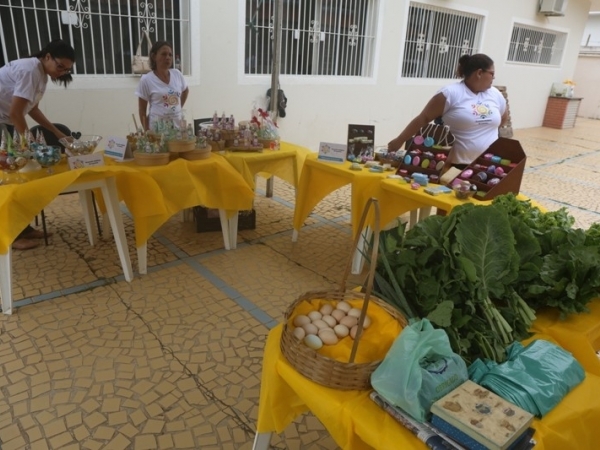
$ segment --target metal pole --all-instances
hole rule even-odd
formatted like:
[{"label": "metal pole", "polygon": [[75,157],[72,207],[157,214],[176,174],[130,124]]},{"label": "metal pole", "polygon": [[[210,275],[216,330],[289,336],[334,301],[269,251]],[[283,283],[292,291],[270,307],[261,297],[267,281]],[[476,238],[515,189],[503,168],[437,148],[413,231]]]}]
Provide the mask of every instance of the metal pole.
[{"label": "metal pole", "polygon": [[271,116],[275,121],[278,116],[278,100],[279,78],[281,55],[282,19],[283,21],[283,0],[275,0],[273,39],[272,62],[271,85],[271,91],[270,106]]}]

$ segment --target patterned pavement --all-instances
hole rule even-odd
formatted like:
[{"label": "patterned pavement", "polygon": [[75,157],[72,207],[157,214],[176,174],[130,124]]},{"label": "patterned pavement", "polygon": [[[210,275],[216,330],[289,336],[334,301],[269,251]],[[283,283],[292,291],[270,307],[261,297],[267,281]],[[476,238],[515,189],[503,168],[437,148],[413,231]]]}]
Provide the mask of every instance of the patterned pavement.
[{"label": "patterned pavement", "polygon": [[[13,252],[13,270],[16,311],[12,316],[0,315],[0,441],[2,449],[205,449],[251,449],[259,400],[262,352],[268,330],[281,321],[283,312],[299,295],[311,289],[328,288],[338,284],[350,252],[349,203],[350,189],[345,187],[329,195],[309,216],[296,244],[291,242],[294,191],[287,183],[276,179],[273,199],[264,198],[265,181],[258,184],[256,230],[240,231],[236,251],[224,251],[220,232],[196,233],[194,223],[182,221],[182,214],[174,217],[148,242],[148,274],[127,284],[120,273],[119,259],[112,240],[103,240],[95,247],[89,247],[77,196],[61,196],[45,209],[52,236],[48,247]],[[551,210],[566,206],[580,228],[600,220],[600,122],[578,118],[575,128],[567,130],[540,128],[514,131],[529,157],[521,191]],[[272,444],[277,449],[337,449],[334,441],[316,418],[308,413],[294,422],[283,434],[273,437]],[[134,268],[136,264],[132,222],[126,211],[124,217]]]}]

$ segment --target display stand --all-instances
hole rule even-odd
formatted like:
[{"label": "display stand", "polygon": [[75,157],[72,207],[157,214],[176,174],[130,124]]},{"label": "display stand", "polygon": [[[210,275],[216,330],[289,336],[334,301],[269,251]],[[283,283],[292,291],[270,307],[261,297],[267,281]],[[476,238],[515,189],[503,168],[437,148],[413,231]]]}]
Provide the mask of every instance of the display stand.
[{"label": "display stand", "polygon": [[560,129],[573,128],[575,125],[577,115],[582,98],[562,97],[550,96],[548,101],[542,126],[552,128]]}]

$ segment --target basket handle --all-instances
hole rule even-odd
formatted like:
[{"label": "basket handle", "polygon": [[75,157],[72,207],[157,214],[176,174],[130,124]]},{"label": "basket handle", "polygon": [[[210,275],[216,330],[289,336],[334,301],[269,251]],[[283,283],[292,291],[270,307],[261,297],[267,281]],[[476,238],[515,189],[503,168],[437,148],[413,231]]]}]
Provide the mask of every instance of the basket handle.
[{"label": "basket handle", "polygon": [[[369,198],[364,209],[357,229],[360,230],[356,235],[354,239],[353,250],[361,251],[358,246],[369,210],[373,207],[375,216],[373,227],[373,245],[371,251],[371,258],[369,267],[369,271],[361,314],[359,318],[358,326],[351,352],[349,363],[353,363],[355,358],[359,342],[362,334],[363,326],[367,311],[372,289],[378,254],[380,234],[380,208],[377,198]],[[341,292],[345,291],[347,279],[351,270],[352,262],[354,251],[353,251],[347,264],[341,285]]]}]

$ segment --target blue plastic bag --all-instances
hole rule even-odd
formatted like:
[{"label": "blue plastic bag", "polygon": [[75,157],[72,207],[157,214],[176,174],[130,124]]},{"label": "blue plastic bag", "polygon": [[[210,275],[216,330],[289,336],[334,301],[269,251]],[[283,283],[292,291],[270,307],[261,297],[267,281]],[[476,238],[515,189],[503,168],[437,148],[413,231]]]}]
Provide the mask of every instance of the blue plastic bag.
[{"label": "blue plastic bag", "polygon": [[550,342],[540,339],[532,342],[526,347],[519,343],[513,343],[507,349],[507,361],[501,364],[489,361],[476,360],[469,368],[469,376],[471,380],[487,388],[525,410],[541,418],[553,409],[571,389],[581,383],[585,377],[585,371],[570,353]]},{"label": "blue plastic bag", "polygon": [[452,351],[446,332],[441,329],[434,329],[429,320],[423,319],[406,327],[396,339],[380,365],[371,376],[371,383],[374,389],[390,403],[402,409],[415,419],[422,422],[426,420],[432,404],[468,379],[468,374],[466,365],[462,358]]}]

